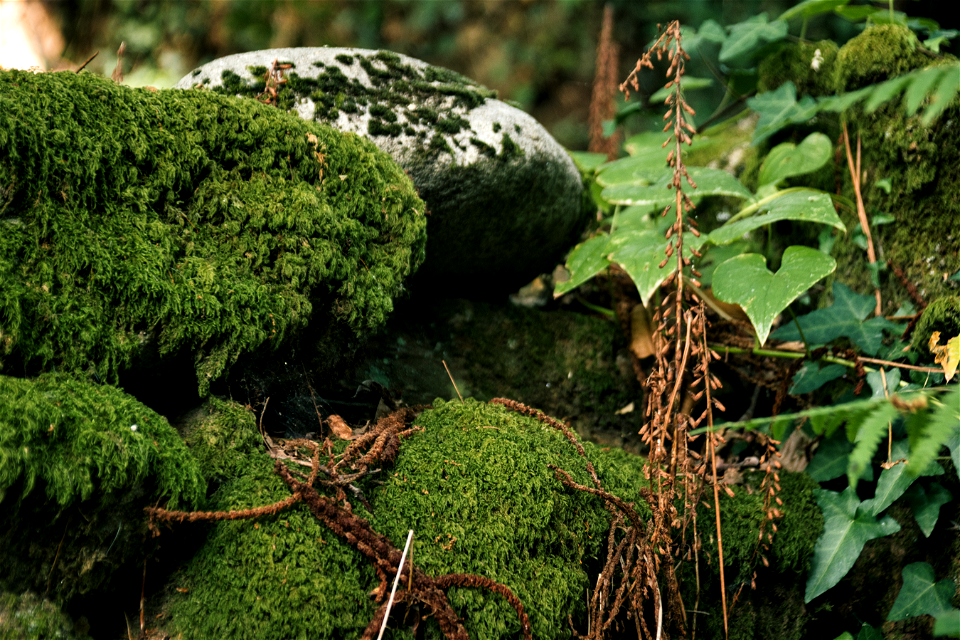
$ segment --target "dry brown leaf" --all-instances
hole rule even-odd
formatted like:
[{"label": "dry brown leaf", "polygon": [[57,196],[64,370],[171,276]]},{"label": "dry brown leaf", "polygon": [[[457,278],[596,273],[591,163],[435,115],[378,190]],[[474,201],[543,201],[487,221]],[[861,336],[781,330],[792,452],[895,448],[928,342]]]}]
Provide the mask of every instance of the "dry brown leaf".
[{"label": "dry brown leaf", "polygon": [[954,337],[948,340],[946,345],[939,345],[940,332],[935,330],[930,337],[928,346],[930,350],[935,356],[935,362],[943,367],[945,378],[948,383],[954,375],[960,363],[960,336]]},{"label": "dry brown leaf", "polygon": [[327,420],[329,426],[331,430],[338,438],[346,440],[353,440],[356,436],[354,435],[352,430],[340,416],[335,414],[329,416]]}]

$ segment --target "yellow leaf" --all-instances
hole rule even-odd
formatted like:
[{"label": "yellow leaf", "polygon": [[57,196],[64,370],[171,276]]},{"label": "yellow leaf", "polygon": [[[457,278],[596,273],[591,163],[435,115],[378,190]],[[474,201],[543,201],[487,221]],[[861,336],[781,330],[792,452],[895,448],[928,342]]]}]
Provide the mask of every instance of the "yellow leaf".
[{"label": "yellow leaf", "polygon": [[943,367],[946,380],[949,382],[956,372],[960,361],[960,336],[954,337],[948,340],[946,345],[939,345],[940,333],[937,331],[932,333],[929,342],[929,349],[935,356],[935,362]]}]

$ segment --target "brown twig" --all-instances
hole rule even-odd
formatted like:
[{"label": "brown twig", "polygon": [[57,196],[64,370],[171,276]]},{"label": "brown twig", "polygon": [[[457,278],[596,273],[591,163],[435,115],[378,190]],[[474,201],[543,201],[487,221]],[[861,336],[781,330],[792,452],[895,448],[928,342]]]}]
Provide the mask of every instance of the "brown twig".
[{"label": "brown twig", "polygon": [[[857,210],[860,226],[867,240],[867,252],[870,265],[875,269],[877,260],[870,228],[861,192],[861,141],[858,133],[856,165],[852,155],[849,135],[846,122],[843,123],[844,141],[848,166],[852,181],[857,205]],[[882,315],[881,295],[879,287],[875,287],[876,304],[875,315]]]},{"label": "brown twig", "polygon": [[602,26],[596,54],[596,67],[588,117],[589,139],[588,151],[607,154],[609,160],[616,159],[620,141],[618,132],[614,132],[610,137],[604,137],[603,128],[604,122],[613,120],[616,113],[614,99],[617,89],[618,47],[613,37],[614,19],[613,7],[608,3],[604,9]]},{"label": "brown twig", "polygon": [[99,54],[99,50],[93,54],[76,69],[74,73],[78,74]]},{"label": "brown twig", "polygon": [[443,365],[458,396],[462,405],[464,402],[463,398],[459,391],[452,375],[445,361],[446,360],[442,360]]}]

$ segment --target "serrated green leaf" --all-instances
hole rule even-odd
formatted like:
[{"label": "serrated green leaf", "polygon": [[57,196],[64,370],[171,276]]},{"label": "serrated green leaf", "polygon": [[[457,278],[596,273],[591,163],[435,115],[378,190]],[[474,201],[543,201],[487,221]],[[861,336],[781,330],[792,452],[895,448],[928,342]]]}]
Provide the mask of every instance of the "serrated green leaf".
[{"label": "serrated green leaf", "polygon": [[805,598],[806,603],[835,586],[852,567],[867,541],[900,531],[899,524],[889,516],[878,522],[873,516],[857,512],[860,502],[853,487],[848,487],[842,494],[820,489],[813,491],[824,515],[824,531],[815,546],[813,560],[806,587]]},{"label": "serrated green leaf", "polygon": [[[629,184],[618,184],[605,188],[602,192],[602,197],[613,204],[628,205],[642,205],[660,207],[675,203],[677,193],[668,187],[673,181],[673,170],[668,170],[658,175],[650,175],[653,179],[647,185]],[[685,191],[691,198],[715,195],[752,199],[754,195],[742,185],[736,178],[722,170],[703,167],[690,167],[687,172],[697,186],[695,190],[684,182]]]},{"label": "serrated green leaf", "polygon": [[806,19],[821,14],[833,12],[838,8],[848,4],[850,0],[805,0],[795,6],[787,10],[779,16],[778,20],[786,21],[798,17],[802,17]]},{"label": "serrated green leaf", "polygon": [[938,616],[951,610],[950,604],[955,588],[952,580],[946,579],[936,583],[933,569],[927,562],[917,562],[905,566],[902,572],[903,584],[891,610],[887,617],[887,621],[897,621],[921,615]]},{"label": "serrated green leaf", "polygon": [[925,537],[929,537],[938,521],[940,508],[952,500],[952,494],[939,483],[933,482],[925,489],[919,482],[910,487],[905,496],[912,509],[915,518]]},{"label": "serrated green leaf", "polygon": [[740,56],[751,52],[763,44],[783,40],[787,36],[788,26],[784,20],[777,20],[770,23],[765,12],[759,15],[752,16],[745,21],[729,27],[729,35],[722,45],[719,55],[719,61],[726,63]]},{"label": "serrated green leaf", "polygon": [[917,112],[921,104],[935,85],[940,80],[941,74],[941,68],[926,69],[913,77],[905,93],[905,106],[907,115],[910,116]]},{"label": "serrated green leaf", "polygon": [[745,254],[734,258],[717,267],[714,275],[713,292],[722,301],[740,305],[751,320],[761,346],[765,343],[774,320],[785,308],[812,285],[836,269],[834,259],[814,249],[801,246],[791,246],[784,251],[779,271],[775,275],[766,269],[766,259],[758,254]]},{"label": "serrated green leaf", "polygon": [[846,373],[846,367],[836,364],[824,364],[819,361],[805,362],[800,370],[793,377],[792,385],[789,390],[789,395],[800,395],[814,391],[830,381],[840,378]]},{"label": "serrated green leaf", "polygon": [[577,245],[571,252],[567,258],[566,267],[570,274],[570,280],[556,284],[553,297],[558,297],[582,284],[609,266],[610,262],[606,257],[606,248],[610,238],[604,234],[590,239]]},{"label": "serrated green leaf", "polygon": [[847,438],[854,442],[854,448],[850,455],[848,463],[848,480],[851,487],[856,488],[857,482],[866,467],[870,465],[873,457],[882,438],[888,433],[889,423],[898,416],[898,410],[890,402],[884,402],[860,420],[847,422]]},{"label": "serrated green leaf", "polygon": [[[954,385],[947,394],[941,398],[941,404],[934,409],[918,428],[913,428],[912,424],[908,426],[911,444],[910,456],[907,471],[915,476],[927,468],[939,454],[941,448],[954,440],[960,430],[960,386]],[[912,416],[911,423],[922,418]]]},{"label": "serrated green leaf", "polygon": [[817,170],[824,166],[831,158],[833,146],[829,138],[821,132],[815,132],[806,137],[799,145],[788,142],[776,146],[768,154],[761,167],[758,180],[759,185],[777,184],[782,180],[789,177],[806,174]]},{"label": "serrated green leaf", "polygon": [[948,611],[937,614],[933,631],[933,636],[943,636],[960,637],[960,610],[956,609],[951,609]]},{"label": "serrated green leaf", "polygon": [[[796,319],[809,345],[822,345],[827,344],[840,337],[847,337],[869,355],[875,355],[882,345],[883,330],[900,331],[896,325],[882,317],[866,319],[875,308],[876,301],[873,296],[856,294],[841,282],[835,282],[833,287],[834,301],[830,307],[814,311]],[[786,341],[800,340],[800,332],[795,323],[788,323],[779,328],[770,336],[775,339]]]},{"label": "serrated green leaf", "polygon": [[786,191],[764,204],[759,210],[767,210],[764,213],[729,222],[712,232],[709,237],[711,243],[718,245],[726,244],[740,238],[749,231],[782,220],[790,220],[826,224],[838,229],[846,229],[838,216],[832,203],[830,196],[824,193],[806,189],[794,191]]},{"label": "serrated green leaf", "polygon": [[936,90],[932,96],[930,105],[924,111],[921,121],[924,126],[929,126],[937,116],[945,110],[955,98],[960,87],[960,67],[954,69],[948,68],[944,69],[939,83]]}]

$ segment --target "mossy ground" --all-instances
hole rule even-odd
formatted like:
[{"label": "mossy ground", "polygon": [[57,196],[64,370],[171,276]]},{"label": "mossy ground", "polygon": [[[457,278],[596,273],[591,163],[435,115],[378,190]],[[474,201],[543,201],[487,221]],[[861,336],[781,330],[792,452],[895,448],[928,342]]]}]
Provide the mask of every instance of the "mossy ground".
[{"label": "mossy ground", "polygon": [[0,567],[0,588],[18,592],[29,588],[63,601],[101,587],[131,557],[141,557],[145,525],[141,509],[159,498],[187,508],[199,504],[207,487],[195,460],[166,420],[116,388],[88,383],[63,374],[48,374],[32,381],[0,376]]},{"label": "mossy ground", "polygon": [[192,353],[201,390],[226,372],[240,354],[274,347],[312,322],[340,324],[358,334],[381,326],[406,278],[424,259],[425,208],[400,168],[368,141],[296,118],[253,101],[199,92],[134,90],[89,74],[3,72],[0,76],[0,276],[0,362],[8,371],[33,372],[49,368],[84,371],[112,381],[117,371],[150,354]]},{"label": "mossy ground", "polygon": [[[415,421],[425,429],[403,441],[396,465],[363,482],[373,513],[354,503],[354,509],[400,549],[409,529],[415,530],[414,562],[432,576],[456,572],[480,574],[505,584],[521,599],[530,618],[535,638],[570,638],[568,614],[583,632],[584,594],[591,585],[605,549],[609,516],[597,497],[563,488],[546,466],[549,462],[569,471],[576,481],[589,484],[583,460],[557,430],[498,406],[469,400],[439,401]],[[317,522],[302,504],[274,516],[215,524],[201,550],[171,581],[166,602],[164,628],[187,637],[358,638],[376,607],[368,593],[378,584],[373,569],[355,550]],[[820,530],[819,512],[802,475],[782,477],[785,516],[770,556],[773,570],[796,587]],[[721,498],[728,575],[748,574],[761,561],[752,555],[762,514],[762,497],[737,486],[735,499]],[[252,452],[212,497],[209,508],[228,509],[261,506],[289,496],[289,490],[272,471],[272,462],[265,454]],[[447,594],[473,639],[516,638],[520,628],[514,612],[500,597],[480,590],[453,588]],[[618,449],[601,449],[588,443],[585,447],[607,489],[630,500],[644,484],[642,459]],[[236,406],[216,416],[226,405],[212,406],[192,427],[195,442],[204,442],[203,431],[223,432],[227,424],[255,435],[254,423]],[[780,600],[750,596],[750,637],[763,637],[763,630],[776,630]],[[701,609],[719,612],[712,566],[701,562]],[[408,638],[416,613],[399,609],[388,637]],[[715,543],[710,542],[712,514],[701,517],[706,553],[715,558]],[[163,536],[197,535],[194,525],[176,525]],[[439,629],[429,620],[422,638],[439,638]],[[650,517],[643,503],[638,504],[642,519]],[[235,447],[224,439],[224,451]]]},{"label": "mossy ground", "polygon": [[53,603],[30,592],[19,594],[0,592],[0,640],[90,640],[82,629],[83,625],[76,624]]}]

